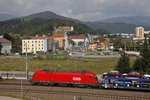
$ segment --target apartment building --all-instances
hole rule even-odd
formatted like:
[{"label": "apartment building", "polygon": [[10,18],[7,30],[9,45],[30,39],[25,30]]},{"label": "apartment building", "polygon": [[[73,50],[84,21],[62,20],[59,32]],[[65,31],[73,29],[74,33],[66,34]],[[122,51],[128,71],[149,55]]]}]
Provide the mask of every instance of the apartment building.
[{"label": "apartment building", "polygon": [[22,42],[22,53],[27,53],[25,52],[30,53],[34,53],[35,54],[40,51],[45,52],[49,51],[48,50],[48,45],[49,41],[48,43],[48,38],[44,37],[33,37],[29,39],[23,39]]},{"label": "apartment building", "polygon": [[136,27],[135,30],[135,37],[141,39],[145,38],[144,37],[144,28],[142,27]]},{"label": "apartment building", "polygon": [[2,46],[2,48],[1,53],[4,54],[11,54],[12,44],[12,42],[2,37],[0,37],[0,43]]},{"label": "apartment building", "polygon": [[61,48],[64,48],[65,44],[65,37],[64,33],[56,33],[58,34],[53,34],[53,35],[48,37],[49,39],[53,39],[58,42],[58,46]]}]

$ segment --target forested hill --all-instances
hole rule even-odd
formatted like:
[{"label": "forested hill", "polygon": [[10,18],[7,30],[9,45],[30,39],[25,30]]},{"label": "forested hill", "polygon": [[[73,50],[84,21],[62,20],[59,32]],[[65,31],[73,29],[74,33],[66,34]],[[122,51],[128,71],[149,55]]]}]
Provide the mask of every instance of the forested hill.
[{"label": "forested hill", "polygon": [[26,16],[16,18],[18,19],[31,20],[36,18],[45,19],[53,19],[66,20],[75,22],[82,23],[82,22],[76,19],[71,18],[62,16],[50,11],[45,11],[43,12],[36,13]]},{"label": "forested hill", "polygon": [[90,32],[93,30],[87,26],[86,25],[81,23],[77,23],[72,21],[57,19],[49,19],[33,18],[35,19],[28,20],[20,19],[16,19],[0,22],[0,33],[3,34],[7,33],[11,33],[11,32],[20,34],[25,35],[33,35],[40,34],[38,35],[45,34],[52,34],[52,33],[54,29],[54,25],[55,27],[62,26],[73,26],[75,30],[75,33],[79,33],[83,34],[84,33]]},{"label": "forested hill", "polygon": [[[0,20],[0,34],[11,33],[11,32],[18,33],[23,35],[25,34],[29,35],[42,34],[52,34],[52,32],[54,29],[54,27],[63,26],[73,26],[75,30],[74,32],[71,32],[71,34],[83,34],[88,32],[89,33],[130,33],[134,33],[135,29],[135,27],[140,26],[144,27],[145,30],[150,30],[150,26],[149,22],[150,20],[150,16],[133,16],[119,17],[102,20],[94,22],[83,22],[79,20],[63,16],[62,16],[50,11],[43,11],[45,12],[41,12],[33,14],[27,16],[17,17],[12,17],[4,20],[8,20],[6,21],[2,21]],[[2,15],[0,13],[0,19],[5,17]],[[4,16],[6,17],[6,15]],[[7,16],[9,16],[8,14]],[[15,19],[12,19],[13,18]]]},{"label": "forested hill", "polygon": [[48,11],[44,11],[46,12],[41,12],[33,14],[26,16],[20,17],[13,19],[5,21],[1,21],[0,24],[0,34],[2,34],[11,33],[11,32],[20,34],[25,35],[47,34],[52,34],[53,30],[54,32],[54,27],[65,26],[73,26],[75,30],[76,31],[72,33],[84,34],[83,33],[91,32],[93,30],[87,26],[80,21],[75,19],[70,18],[55,14],[55,13]]}]

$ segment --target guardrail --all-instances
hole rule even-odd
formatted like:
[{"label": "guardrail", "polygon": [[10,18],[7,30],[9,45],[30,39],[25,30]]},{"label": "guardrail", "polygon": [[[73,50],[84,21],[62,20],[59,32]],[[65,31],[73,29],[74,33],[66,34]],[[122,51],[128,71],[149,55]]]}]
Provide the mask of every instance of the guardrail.
[{"label": "guardrail", "polygon": [[[0,77],[3,79],[26,79],[26,72],[20,71],[0,71]],[[33,72],[29,72],[29,76],[28,74],[29,78],[30,79],[33,74]]]}]

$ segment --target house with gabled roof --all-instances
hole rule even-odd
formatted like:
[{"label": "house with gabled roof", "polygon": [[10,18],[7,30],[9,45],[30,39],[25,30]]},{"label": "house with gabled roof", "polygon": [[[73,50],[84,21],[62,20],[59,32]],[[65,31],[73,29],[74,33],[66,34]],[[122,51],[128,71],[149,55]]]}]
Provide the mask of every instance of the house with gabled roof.
[{"label": "house with gabled roof", "polygon": [[6,39],[1,36],[0,39],[0,43],[2,47],[1,52],[3,54],[11,54],[12,46],[12,42],[11,41]]}]

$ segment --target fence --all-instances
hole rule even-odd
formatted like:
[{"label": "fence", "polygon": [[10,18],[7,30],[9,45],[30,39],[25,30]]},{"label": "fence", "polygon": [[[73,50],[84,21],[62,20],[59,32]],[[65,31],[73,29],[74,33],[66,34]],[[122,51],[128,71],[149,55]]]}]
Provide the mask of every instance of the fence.
[{"label": "fence", "polygon": [[[20,71],[0,71],[0,77],[4,79],[26,79],[26,72]],[[33,74],[33,72],[29,72],[29,76],[28,74],[29,78],[30,79]]]}]

